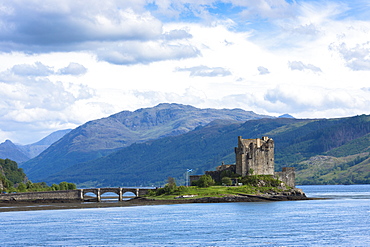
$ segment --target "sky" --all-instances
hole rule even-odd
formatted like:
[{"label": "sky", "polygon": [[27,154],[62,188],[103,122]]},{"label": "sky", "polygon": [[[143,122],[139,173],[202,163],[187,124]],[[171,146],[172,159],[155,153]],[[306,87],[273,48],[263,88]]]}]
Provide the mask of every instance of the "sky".
[{"label": "sky", "polygon": [[0,143],[7,139],[20,144],[34,143],[54,131],[69,128],[75,128],[88,121],[105,117],[124,110],[133,111],[140,108],[152,107],[160,103],[176,103],[190,105],[200,108],[239,108],[261,114],[275,116],[289,114],[297,118],[331,118],[370,114],[370,2],[366,0],[219,0],[88,0],[0,0]]}]

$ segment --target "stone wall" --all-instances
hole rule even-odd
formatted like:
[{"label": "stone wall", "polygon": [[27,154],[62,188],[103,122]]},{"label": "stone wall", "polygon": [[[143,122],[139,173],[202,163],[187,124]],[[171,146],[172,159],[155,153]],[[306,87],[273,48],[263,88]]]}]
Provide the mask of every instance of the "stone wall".
[{"label": "stone wall", "polygon": [[55,191],[39,192],[31,192],[17,193],[1,194],[0,197],[0,201],[22,201],[43,200],[83,200],[83,194],[82,190],[78,189],[78,190]]},{"label": "stone wall", "polygon": [[275,177],[283,182],[288,186],[292,187],[293,189],[295,186],[295,171],[294,167],[283,167],[282,170],[282,172],[275,172]]},{"label": "stone wall", "polygon": [[206,171],[205,173],[206,175],[210,175],[215,182],[221,182],[221,176],[223,172],[227,172],[228,171],[233,174],[235,174],[236,169],[236,165],[224,165],[224,164],[222,165],[217,167],[216,170],[217,171]]},{"label": "stone wall", "polygon": [[235,148],[236,160],[236,173],[242,176],[251,175],[274,175],[274,143],[273,139],[266,137],[262,137],[262,139],[243,139],[240,135],[238,138],[238,147]]}]

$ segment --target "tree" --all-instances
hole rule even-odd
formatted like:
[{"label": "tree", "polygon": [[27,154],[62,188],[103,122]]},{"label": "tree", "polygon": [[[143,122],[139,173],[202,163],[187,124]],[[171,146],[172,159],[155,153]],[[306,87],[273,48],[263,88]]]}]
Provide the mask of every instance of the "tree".
[{"label": "tree", "polygon": [[27,189],[26,185],[22,182],[18,184],[17,190],[20,192],[25,192]]},{"label": "tree", "polygon": [[62,190],[68,190],[68,183],[66,182],[61,182],[59,185],[59,189]]},{"label": "tree", "polygon": [[[62,182],[59,185],[59,190],[71,190],[76,189],[76,185],[74,183]],[[54,188],[56,188],[55,185]],[[53,185],[52,186],[53,188]]]},{"label": "tree", "polygon": [[202,175],[197,182],[197,186],[200,187],[207,187],[211,186],[215,184],[215,182],[210,175]]},{"label": "tree", "polygon": [[228,186],[232,185],[232,181],[230,177],[224,177],[221,179],[221,183],[224,185]]},{"label": "tree", "polygon": [[59,185],[55,184],[52,184],[51,189],[52,191],[56,191],[60,190],[60,189]]},{"label": "tree", "polygon": [[77,188],[76,185],[77,184],[72,183],[68,183],[68,190],[73,190]]},{"label": "tree", "polygon": [[171,177],[168,177],[168,181],[167,184],[171,189],[175,189],[177,187],[176,183],[175,178]]},{"label": "tree", "polygon": [[30,180],[26,182],[26,186],[28,190],[32,189],[33,188],[33,184]]}]

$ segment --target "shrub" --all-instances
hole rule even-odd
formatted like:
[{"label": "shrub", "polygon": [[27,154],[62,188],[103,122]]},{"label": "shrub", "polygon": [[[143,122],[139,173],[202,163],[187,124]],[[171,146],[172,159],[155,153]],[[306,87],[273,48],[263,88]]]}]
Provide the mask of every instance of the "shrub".
[{"label": "shrub", "polygon": [[232,181],[230,177],[223,177],[221,180],[222,184],[228,186],[232,185]]},{"label": "shrub", "polygon": [[74,183],[62,182],[59,184],[59,190],[71,190],[76,189],[76,185]]},{"label": "shrub", "polygon": [[27,188],[25,184],[22,182],[18,184],[17,189],[19,192],[25,192]]},{"label": "shrub", "polygon": [[202,175],[198,181],[197,182],[197,186],[200,187],[207,187],[211,186],[215,184],[215,182],[210,175]]},{"label": "shrub", "polygon": [[246,176],[244,177],[239,181],[246,185],[249,185],[257,187],[276,187],[280,186],[281,182],[280,180],[274,178],[273,176],[269,175],[253,175],[249,176]]},{"label": "shrub", "polygon": [[59,185],[55,184],[52,184],[51,189],[52,191],[56,191],[60,190],[60,189]]}]

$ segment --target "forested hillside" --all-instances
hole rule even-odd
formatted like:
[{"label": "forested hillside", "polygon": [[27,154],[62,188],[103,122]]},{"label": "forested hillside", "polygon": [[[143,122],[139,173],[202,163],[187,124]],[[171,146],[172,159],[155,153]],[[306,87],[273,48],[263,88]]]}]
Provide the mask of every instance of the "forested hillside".
[{"label": "forested hillside", "polygon": [[214,120],[219,119],[234,122],[242,122],[252,119],[258,119],[269,116],[258,115],[252,112],[239,109],[201,109],[190,106],[177,104],[161,104],[151,108],[140,109],[133,112],[129,111],[124,111],[102,119],[91,121],[73,130],[51,146],[37,157],[21,165],[24,169],[30,179],[36,181],[41,181],[48,176],[68,168],[75,164],[92,160],[105,156],[123,147],[126,147],[134,143],[138,143],[161,138],[168,136],[174,136],[186,133],[194,129],[199,126],[203,126]]},{"label": "forested hillside", "polygon": [[[183,181],[186,169],[192,168],[195,174],[201,174],[207,170],[212,170],[222,162],[229,163],[234,163],[234,148],[237,144],[237,137],[249,138],[272,137],[275,141],[275,169],[279,170],[284,166],[292,166],[297,168],[298,182],[307,184],[312,183],[344,183],[342,177],[349,178],[346,183],[369,183],[370,166],[368,157],[369,153],[370,116],[363,115],[349,118],[331,119],[284,119],[286,118],[252,120],[241,124],[235,123],[231,124],[223,121],[215,121],[208,125],[179,136],[169,137],[129,146],[102,158],[90,162],[78,164],[46,178],[47,182],[58,182],[62,180],[68,180],[84,186],[119,186],[162,185],[169,176],[174,177],[179,181]],[[314,172],[311,171],[312,167],[308,162],[317,157],[326,157],[330,156],[338,158],[338,162],[334,162],[331,168],[319,162]],[[336,177],[325,178],[325,174],[329,173],[337,170]],[[361,169],[356,169],[357,165],[361,165]]]},{"label": "forested hillside", "polygon": [[4,189],[5,188],[9,188],[16,184],[23,182],[27,179],[25,174],[21,168],[18,168],[18,166],[16,162],[9,159],[0,159],[0,190]]}]

